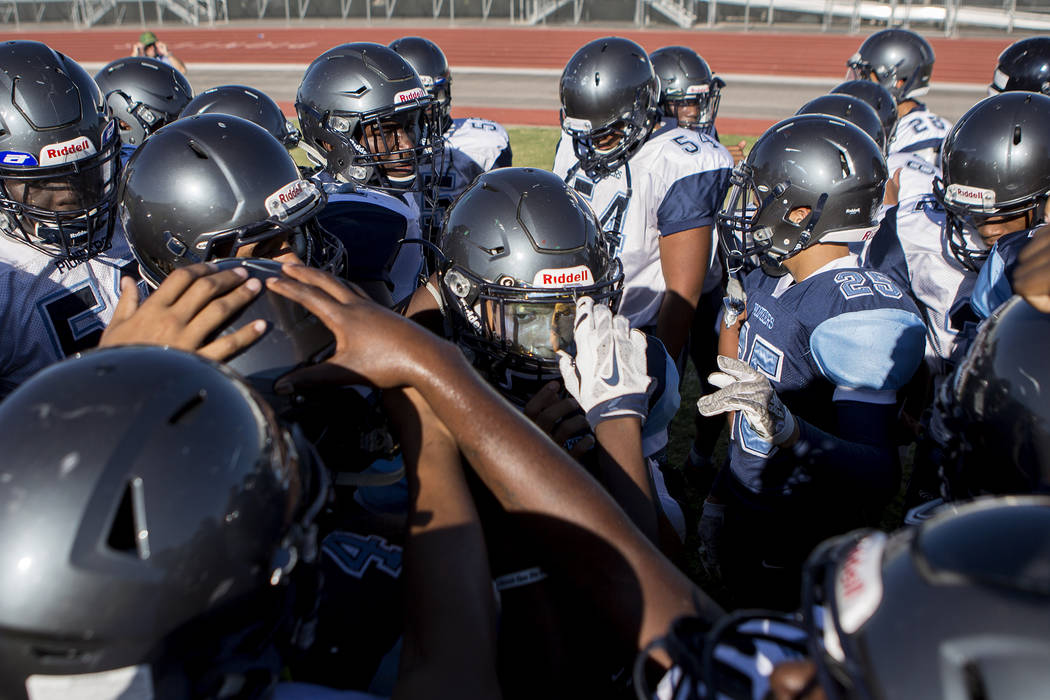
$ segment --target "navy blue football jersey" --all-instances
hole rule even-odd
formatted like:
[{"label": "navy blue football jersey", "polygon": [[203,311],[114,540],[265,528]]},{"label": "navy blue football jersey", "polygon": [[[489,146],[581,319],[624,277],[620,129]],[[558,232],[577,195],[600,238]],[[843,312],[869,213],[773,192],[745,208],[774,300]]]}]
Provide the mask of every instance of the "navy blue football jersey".
[{"label": "navy blue football jersey", "polygon": [[1013,295],[1012,280],[1020,252],[1028,243],[1037,229],[1016,232],[1005,235],[998,239],[991,251],[977,278],[970,301],[972,308],[980,319],[988,318],[994,310]]},{"label": "navy blue football jersey", "polygon": [[[767,376],[785,405],[798,418],[833,435],[837,434],[834,401],[849,401],[882,404],[896,403],[896,392],[909,381],[923,359],[926,330],[915,304],[887,274],[860,266],[854,254],[833,261],[797,284],[789,275],[774,279],[757,269],[744,279],[748,317],[740,332],[738,357]],[[758,437],[741,411],[734,415],[730,453],[730,470],[741,483],[755,493],[790,494],[809,477],[797,469],[793,450],[781,450]]]}]

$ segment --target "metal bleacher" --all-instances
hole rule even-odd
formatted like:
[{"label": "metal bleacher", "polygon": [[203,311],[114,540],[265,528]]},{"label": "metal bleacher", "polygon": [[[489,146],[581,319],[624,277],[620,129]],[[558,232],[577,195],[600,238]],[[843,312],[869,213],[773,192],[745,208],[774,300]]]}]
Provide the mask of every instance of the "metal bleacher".
[{"label": "metal bleacher", "polygon": [[675,25],[682,28],[799,25],[814,29],[859,32],[863,26],[917,26],[951,35],[963,31],[1050,32],[1050,0],[0,0],[0,23],[69,21],[80,27],[128,22],[147,23],[146,16],[155,14],[158,22],[173,19],[193,26],[239,19],[274,19],[297,20],[335,18],[376,21],[412,18],[446,22],[500,20],[520,25],[575,24],[590,22],[633,22],[636,26]]}]

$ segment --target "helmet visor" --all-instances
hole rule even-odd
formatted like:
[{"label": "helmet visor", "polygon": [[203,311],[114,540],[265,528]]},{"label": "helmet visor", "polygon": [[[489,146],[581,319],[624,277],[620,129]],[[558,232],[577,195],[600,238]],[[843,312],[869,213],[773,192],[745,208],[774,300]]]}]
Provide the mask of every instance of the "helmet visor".
[{"label": "helmet visor", "polygon": [[565,301],[556,302],[510,301],[497,302],[490,300],[483,305],[485,320],[494,335],[501,338],[509,351],[542,359],[556,359],[558,349],[572,353],[575,349],[573,334],[576,303]]}]

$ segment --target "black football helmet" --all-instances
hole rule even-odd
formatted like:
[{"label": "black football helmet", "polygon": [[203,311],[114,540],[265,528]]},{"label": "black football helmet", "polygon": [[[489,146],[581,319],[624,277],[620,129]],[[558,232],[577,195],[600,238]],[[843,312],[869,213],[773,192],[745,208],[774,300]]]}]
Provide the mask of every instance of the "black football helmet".
[{"label": "black football helmet", "polygon": [[[789,118],[771,127],[753,146],[746,159],[734,169],[728,201],[719,215],[718,232],[729,273],[736,273],[749,257],[756,256],[762,264],[776,270],[782,261],[809,246],[819,243],[847,243],[865,240],[877,226],[876,214],[882,202],[887,175],[887,164],[875,141],[852,123],[839,118],[820,114],[808,114]],[[788,219],[791,212],[799,208],[809,208],[809,214],[797,224]]]},{"label": "black football helmet", "polygon": [[876,111],[882,124],[887,142],[893,134],[898,117],[895,101],[890,93],[879,84],[866,80],[851,80],[842,83],[834,88],[830,94],[843,94],[852,96],[863,100]]},{"label": "black football helmet", "polygon": [[[762,611],[741,611],[726,616],[709,630],[697,620],[679,620],[657,645],[669,655],[675,669],[669,675],[676,686],[665,697],[695,699],[773,697],[760,687],[778,661],[810,659],[815,675],[809,689],[817,685],[830,700],[893,698],[957,699],[978,697],[990,700],[1041,696],[1050,681],[1050,573],[1050,497],[989,498],[942,510],[923,523],[890,534],[869,529],[834,538],[818,546],[808,560],[803,578],[803,608],[795,616]],[[635,667],[638,698],[651,698],[644,677],[645,653]],[[738,671],[738,666],[751,661],[750,674]]]},{"label": "black football helmet", "polygon": [[0,233],[53,257],[83,259],[107,248],[113,231],[120,147],[116,121],[108,116],[102,95],[92,78],[75,61],[41,43],[30,41],[5,41],[0,44]]},{"label": "black football helmet", "polygon": [[886,88],[898,103],[927,94],[935,60],[933,49],[925,39],[916,33],[902,28],[883,29],[869,36],[847,63],[848,68],[847,79],[871,80]]},{"label": "black football helmet", "polygon": [[934,181],[934,194],[947,211],[945,236],[952,253],[967,268],[978,271],[990,251],[976,230],[989,218],[1028,214],[1031,226],[1042,218],[1050,187],[1050,97],[1032,92],[1007,92],[984,99],[964,114],[944,139],[941,158],[941,177]]},{"label": "black football helmet", "polygon": [[451,90],[452,80],[449,64],[444,53],[436,43],[423,37],[407,36],[396,40],[389,44],[390,48],[405,59],[417,73],[428,92],[437,104],[440,132],[444,133],[452,125],[451,108],[452,94]]},{"label": "black football helmet", "polygon": [[240,85],[224,85],[205,90],[190,101],[181,112],[180,117],[192,116],[197,114],[212,113],[226,114],[240,117],[261,126],[285,146],[289,150],[293,149],[299,144],[301,135],[298,129],[287,119],[278,105],[267,95],[256,88]]},{"label": "black football helmet", "polygon": [[0,405],[0,424],[5,425],[0,544],[5,595],[0,603],[0,694],[13,700],[53,696],[56,687],[72,697],[219,698],[237,687],[241,697],[261,697],[282,671],[279,650],[293,650],[309,627],[308,611],[316,594],[312,562],[316,556],[316,518],[328,495],[326,475],[307,444],[279,424],[267,404],[228,369],[194,355],[160,347],[130,346],[93,351],[50,366],[20,386]]},{"label": "black football helmet", "polygon": [[1050,379],[1042,340],[1050,340],[1050,315],[1039,312],[1019,297],[1014,297],[987,318],[970,350],[939,397],[939,408],[951,437],[942,464],[942,477],[947,499],[963,499],[982,494],[1050,493],[1050,402],[1043,390],[1050,387]]},{"label": "black football helmet", "polygon": [[1017,41],[1000,54],[989,90],[989,95],[1009,91],[1028,91],[1050,95],[1050,36],[1037,36]]},{"label": "black football helmet", "polygon": [[[725,87],[725,82],[713,74],[707,62],[692,49],[682,46],[670,46],[654,51],[649,57],[660,84],[659,104],[664,116],[676,119],[680,126],[709,134],[714,133],[714,125],[720,101],[720,90]],[[683,107],[691,107],[691,115],[683,111]]]},{"label": "black football helmet", "polygon": [[509,377],[550,377],[558,374],[557,349],[572,349],[576,298],[587,295],[614,308],[618,307],[623,277],[621,265],[613,254],[611,242],[587,202],[552,172],[529,168],[500,168],[483,174],[456,200],[446,217],[439,244],[445,259],[440,274],[440,286],[455,341],[473,358],[477,367],[506,390]]},{"label": "black football helmet", "polygon": [[844,94],[830,94],[815,98],[804,105],[798,110],[797,115],[810,114],[822,114],[838,117],[855,125],[871,137],[885,154],[887,135],[877,113],[864,101],[859,98]]},{"label": "black football helmet", "polygon": [[110,114],[118,120],[120,138],[124,145],[139,146],[153,132],[176,119],[193,97],[193,91],[186,77],[174,67],[157,59],[140,56],[120,58],[109,63],[95,75],[95,80],[104,95]]},{"label": "black football helmet", "polygon": [[154,134],[128,161],[120,185],[119,213],[144,279],[156,287],[175,267],[232,256],[242,245],[287,239],[304,262],[340,275],[345,267],[345,250],[337,238],[320,230],[313,219],[327,201],[323,190],[311,180],[303,180],[289,152],[263,128],[236,116],[205,114],[177,120]]},{"label": "black football helmet", "polygon": [[439,157],[443,143],[435,103],[412,66],[392,49],[379,44],[360,42],[338,46],[322,54],[308,67],[297,93],[296,107],[303,136],[301,145],[313,161],[335,178],[392,192],[423,191],[427,178],[417,177],[421,166]]},{"label": "black football helmet", "polygon": [[575,153],[584,172],[593,179],[606,176],[620,168],[646,139],[660,118],[659,105],[660,85],[647,54],[638,44],[625,38],[607,37],[591,41],[578,50],[570,59],[560,77],[561,128],[572,137]]}]

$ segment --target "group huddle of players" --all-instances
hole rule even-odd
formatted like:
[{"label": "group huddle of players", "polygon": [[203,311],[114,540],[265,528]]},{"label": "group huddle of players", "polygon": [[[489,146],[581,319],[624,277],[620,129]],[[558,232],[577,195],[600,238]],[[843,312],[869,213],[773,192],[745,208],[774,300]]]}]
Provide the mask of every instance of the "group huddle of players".
[{"label": "group huddle of players", "polygon": [[[1042,696],[1050,681],[1050,498],[1050,377],[1043,342],[1050,339],[1050,235],[1041,232],[1050,190],[1050,37],[1020,40],[1000,55],[988,96],[953,124],[923,106],[935,59],[929,43],[907,29],[873,33],[848,62],[848,80],[766,131],[749,150],[721,145],[715,126],[723,82],[694,50],[676,45],[650,53],[623,37],[592,40],[572,55],[560,79],[562,133],[551,171],[514,167],[507,130],[488,119],[451,117],[451,72],[441,48],[423,37],[335,46],[309,64],[296,95],[297,128],[259,89],[230,84],[197,94],[171,64],[143,56],[116,59],[92,78],[73,60],[37,41],[0,43],[0,452],[0,697],[31,700],[223,698],[342,699],[382,697],[981,698]],[[687,464],[667,464],[668,431],[690,356],[703,385]],[[683,573],[696,541],[706,594]],[[716,446],[728,423],[728,455]]]}]

